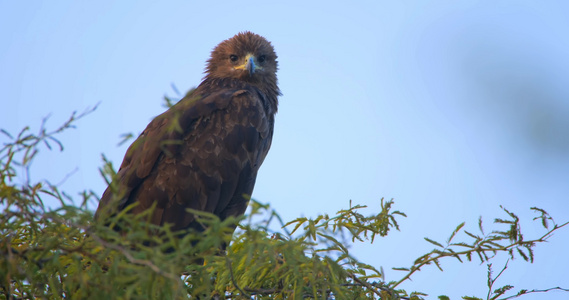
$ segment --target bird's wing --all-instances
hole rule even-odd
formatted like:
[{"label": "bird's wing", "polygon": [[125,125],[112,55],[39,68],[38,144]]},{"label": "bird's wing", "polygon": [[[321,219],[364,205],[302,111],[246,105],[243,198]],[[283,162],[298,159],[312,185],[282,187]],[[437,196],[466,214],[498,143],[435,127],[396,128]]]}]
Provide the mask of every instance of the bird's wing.
[{"label": "bird's wing", "polygon": [[[251,194],[257,171],[268,150],[272,129],[265,115],[259,96],[249,91],[232,89],[222,91],[200,98],[193,95],[189,95],[150,123],[140,136],[129,148],[115,180],[102,196],[96,216],[100,215],[103,208],[112,212],[123,209],[130,203],[139,203],[134,209],[135,214],[156,205],[152,220],[154,224],[172,223],[179,229],[189,226],[193,221],[193,215],[186,213],[186,207],[215,213],[221,216],[233,215],[237,212],[243,213],[246,207],[242,194]],[[217,112],[229,109],[233,111],[223,114]],[[219,144],[222,139],[223,145]]]},{"label": "bird's wing", "polygon": [[[105,191],[101,197],[95,218],[99,217],[103,208],[108,209],[109,213],[123,209],[133,189],[137,188],[150,173],[162,152],[172,155],[176,152],[180,142],[180,138],[193,122],[200,117],[211,114],[214,110],[226,107],[235,91],[227,90],[211,94],[201,99],[195,90],[169,109],[152,120],[141,134],[129,147],[117,174],[113,181]],[[110,205],[111,200],[117,201]]]}]

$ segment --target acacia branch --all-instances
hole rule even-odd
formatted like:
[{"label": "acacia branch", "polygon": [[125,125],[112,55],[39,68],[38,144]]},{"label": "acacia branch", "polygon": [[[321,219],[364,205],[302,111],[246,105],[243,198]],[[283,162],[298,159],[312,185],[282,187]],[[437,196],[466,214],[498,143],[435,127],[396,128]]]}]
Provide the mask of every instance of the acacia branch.
[{"label": "acacia branch", "polygon": [[350,273],[348,273],[349,277],[359,284],[366,287],[367,288],[372,291],[380,297],[381,297],[381,293],[379,292],[372,286],[366,281],[363,281],[358,278],[354,274]]},{"label": "acacia branch", "polygon": [[[394,288],[396,287],[406,280],[423,266],[433,263],[439,260],[440,258],[452,256],[453,257],[458,257],[461,255],[465,255],[470,254],[475,252],[478,253],[494,252],[503,251],[507,251],[517,246],[530,245],[534,243],[539,243],[547,241],[548,238],[550,238],[553,232],[569,224],[569,221],[563,224],[555,227],[544,234],[540,238],[528,241],[517,241],[506,246],[499,247],[495,247],[483,248],[479,245],[475,248],[463,251],[457,252],[446,252],[447,248],[440,252],[434,250],[426,255],[421,257],[429,257],[429,258],[422,261],[418,264],[412,266],[409,272],[392,286]],[[438,252],[438,255],[431,257],[430,255]]]},{"label": "acacia branch", "polygon": [[518,294],[499,299],[500,300],[504,300],[516,298],[521,296],[524,295],[532,293],[544,293],[555,290],[561,290],[559,291],[569,292],[569,289],[558,287],[553,287],[555,288],[550,288],[542,290],[539,290],[535,289],[527,291],[528,290],[523,290],[518,293]]},{"label": "acacia branch", "polygon": [[92,238],[99,243],[104,246],[119,252],[126,257],[128,261],[134,264],[148,267],[156,273],[160,275],[171,279],[177,281],[181,283],[180,279],[176,276],[167,272],[163,271],[150,261],[135,258],[124,248],[114,244],[105,241],[99,237],[95,235],[91,235]]},{"label": "acacia branch", "polygon": [[492,289],[494,284],[498,279],[504,272],[507,268],[508,266],[509,258],[508,261],[507,261],[502,269],[495,278],[492,278],[492,264],[488,264],[488,289],[487,299],[491,299],[490,298],[492,294]]}]

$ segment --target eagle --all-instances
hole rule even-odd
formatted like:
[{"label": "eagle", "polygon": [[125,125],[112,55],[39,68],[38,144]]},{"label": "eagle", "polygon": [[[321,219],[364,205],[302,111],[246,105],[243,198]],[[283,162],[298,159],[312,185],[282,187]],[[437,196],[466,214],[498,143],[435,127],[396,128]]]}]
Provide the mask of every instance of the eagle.
[{"label": "eagle", "polygon": [[191,91],[177,103],[151,121],[146,128],[128,149],[118,172],[101,197],[94,219],[103,219],[134,204],[130,213],[139,214],[152,208],[148,221],[161,227],[169,223],[172,231],[192,229],[203,231],[203,227],[188,209],[216,214],[221,220],[244,214],[254,187],[258,171],[270,149],[278,103],[278,98],[281,94],[277,84],[277,56],[271,43],[262,36],[247,31],[238,34],[222,42],[214,48],[207,63],[204,77],[200,85]]}]

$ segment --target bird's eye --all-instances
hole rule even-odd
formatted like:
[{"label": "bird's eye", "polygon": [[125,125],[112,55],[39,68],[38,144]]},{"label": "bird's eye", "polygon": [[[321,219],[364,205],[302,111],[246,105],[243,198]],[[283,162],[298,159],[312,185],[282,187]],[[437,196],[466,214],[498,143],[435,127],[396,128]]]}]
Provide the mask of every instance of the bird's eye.
[{"label": "bird's eye", "polygon": [[264,55],[262,55],[258,57],[258,61],[259,63],[263,63],[266,59],[266,56]]},{"label": "bird's eye", "polygon": [[238,59],[237,55],[232,54],[232,55],[229,56],[229,57],[232,62],[236,62]]}]

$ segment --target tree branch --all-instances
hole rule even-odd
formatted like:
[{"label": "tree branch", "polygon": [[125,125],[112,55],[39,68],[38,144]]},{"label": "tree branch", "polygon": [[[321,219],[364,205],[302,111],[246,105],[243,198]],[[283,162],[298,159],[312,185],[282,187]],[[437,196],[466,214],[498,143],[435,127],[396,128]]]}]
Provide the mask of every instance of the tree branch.
[{"label": "tree branch", "polygon": [[[433,251],[421,257],[429,257],[429,258],[422,261],[418,264],[412,266],[407,274],[392,286],[394,288],[396,287],[406,280],[423,266],[433,263],[439,260],[440,258],[452,256],[453,257],[458,257],[461,255],[465,255],[475,253],[484,253],[489,252],[508,251],[516,246],[520,246],[529,245],[535,243],[544,242],[550,237],[552,233],[569,224],[569,221],[559,226],[556,226],[537,239],[532,240],[528,241],[517,241],[508,245],[500,247],[494,247],[482,248],[481,244],[474,248],[464,251],[456,252],[447,252],[448,246],[442,251]],[[439,253],[436,256],[430,257],[430,255],[435,253]],[[485,260],[481,257],[480,258],[484,260]]]}]

